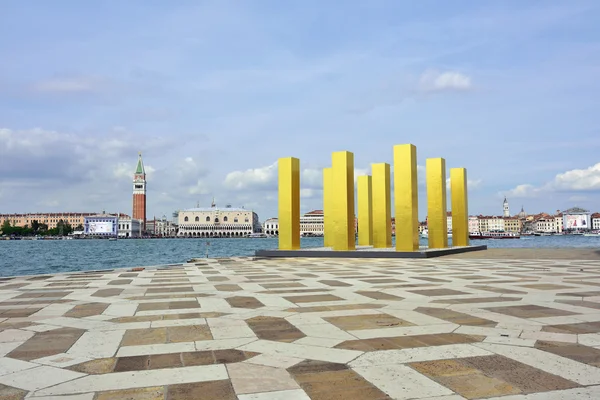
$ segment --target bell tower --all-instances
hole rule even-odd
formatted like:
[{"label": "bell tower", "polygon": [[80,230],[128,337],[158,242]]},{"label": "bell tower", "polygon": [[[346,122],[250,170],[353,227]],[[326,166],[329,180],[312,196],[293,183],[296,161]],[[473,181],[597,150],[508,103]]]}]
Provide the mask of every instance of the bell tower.
[{"label": "bell tower", "polygon": [[505,196],[503,204],[503,216],[506,217],[510,217],[509,205],[507,200]]},{"label": "bell tower", "polygon": [[142,231],[145,231],[146,225],[146,176],[141,153],[140,151],[136,169],[133,180],[133,207],[132,218],[143,220]]}]

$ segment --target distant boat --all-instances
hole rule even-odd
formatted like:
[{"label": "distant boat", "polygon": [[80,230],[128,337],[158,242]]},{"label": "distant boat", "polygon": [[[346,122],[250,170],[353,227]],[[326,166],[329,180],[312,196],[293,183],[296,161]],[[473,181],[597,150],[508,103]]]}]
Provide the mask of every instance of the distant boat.
[{"label": "distant boat", "polygon": [[117,238],[116,237],[112,237],[107,240],[111,241],[117,241]]},{"label": "distant boat", "polygon": [[475,233],[469,234],[469,239],[520,239],[520,234],[512,232],[479,232]]},{"label": "distant boat", "polygon": [[268,238],[269,236],[267,234],[263,233],[253,233],[251,234],[245,235],[244,238]]},{"label": "distant boat", "polygon": [[583,236],[588,237],[600,237],[600,232],[593,232],[589,233],[584,233]]}]

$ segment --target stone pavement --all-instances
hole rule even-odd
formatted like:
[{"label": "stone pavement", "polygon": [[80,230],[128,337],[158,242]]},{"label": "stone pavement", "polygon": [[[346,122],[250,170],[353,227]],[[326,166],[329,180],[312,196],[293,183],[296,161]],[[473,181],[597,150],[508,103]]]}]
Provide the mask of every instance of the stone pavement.
[{"label": "stone pavement", "polygon": [[163,399],[317,400],[395,399],[454,400],[488,398],[508,400],[600,399],[600,261],[438,258],[423,260],[270,259],[233,258],[216,260],[209,259],[157,269],[135,269],[9,278],[0,278],[0,399],[130,400]]}]

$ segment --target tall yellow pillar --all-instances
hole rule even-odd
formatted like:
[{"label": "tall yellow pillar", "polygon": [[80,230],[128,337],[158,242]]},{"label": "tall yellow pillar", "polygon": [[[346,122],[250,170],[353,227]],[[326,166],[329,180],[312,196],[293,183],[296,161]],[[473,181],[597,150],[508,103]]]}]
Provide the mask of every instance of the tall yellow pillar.
[{"label": "tall yellow pillar", "polygon": [[395,145],[393,149],[394,173],[394,185],[396,248],[397,251],[414,251],[419,250],[419,242],[418,199],[417,172],[417,161],[416,148],[413,144]]},{"label": "tall yellow pillar", "polygon": [[429,248],[448,248],[447,218],[446,183],[446,173],[445,160],[442,158],[431,158],[426,160],[426,175],[427,193],[428,215],[428,234]]},{"label": "tall yellow pillar", "polygon": [[279,234],[279,250],[296,250],[300,248],[300,166],[299,159],[291,157],[286,158],[280,158],[278,161],[278,212]]},{"label": "tall yellow pillar", "polygon": [[331,231],[333,234],[333,249],[338,251],[349,250],[355,250],[356,246],[354,219],[354,160],[353,153],[345,151],[341,151],[332,153],[332,178],[333,198],[332,202],[333,212],[332,227]]},{"label": "tall yellow pillar", "polygon": [[391,231],[391,205],[390,182],[390,165],[386,163],[372,164],[373,200],[373,246],[376,248],[388,248],[392,246]]},{"label": "tall yellow pillar", "polygon": [[332,202],[333,200],[332,186],[333,182],[332,174],[333,174],[332,168],[323,168],[323,201],[324,223],[324,247],[333,247],[332,219],[334,211]]},{"label": "tall yellow pillar", "polygon": [[358,188],[357,187],[358,207],[358,244],[362,246],[369,246],[373,245],[373,223],[372,190],[372,180],[371,176],[359,176],[357,180]]},{"label": "tall yellow pillar", "polygon": [[469,246],[468,214],[468,201],[467,178],[467,172],[465,168],[451,168],[450,171],[451,197],[452,219],[452,238],[453,246]]}]

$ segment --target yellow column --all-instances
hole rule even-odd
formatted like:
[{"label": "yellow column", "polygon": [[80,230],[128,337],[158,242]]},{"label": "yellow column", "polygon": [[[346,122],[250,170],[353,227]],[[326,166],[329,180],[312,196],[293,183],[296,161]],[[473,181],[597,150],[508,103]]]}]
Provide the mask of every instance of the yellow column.
[{"label": "yellow column", "polygon": [[397,251],[414,251],[419,250],[419,242],[418,199],[417,172],[417,161],[416,148],[413,144],[395,145],[393,149],[394,173],[394,185],[396,248]]},{"label": "yellow column", "polygon": [[429,248],[448,248],[447,218],[446,187],[446,173],[445,160],[442,158],[431,158],[426,160],[426,172],[428,215],[428,234]]},{"label": "yellow column", "polygon": [[373,200],[373,246],[376,248],[387,248],[392,246],[391,233],[391,214],[390,181],[390,165],[386,163],[372,164]]},{"label": "yellow column", "polygon": [[373,245],[373,218],[372,195],[372,180],[371,176],[358,176],[358,187],[357,191],[358,197],[358,244],[362,246],[368,246]]},{"label": "yellow column", "polygon": [[299,159],[291,157],[286,158],[280,158],[278,161],[278,210],[279,235],[279,250],[295,250],[300,248],[300,166]]},{"label": "yellow column", "polygon": [[468,214],[468,201],[467,178],[467,172],[465,168],[450,168],[451,197],[452,217],[452,238],[453,246],[469,246]]},{"label": "yellow column", "polygon": [[333,238],[332,225],[333,207],[332,202],[333,198],[332,187],[332,168],[323,168],[323,201],[324,223],[324,247],[333,247]]},{"label": "yellow column", "polygon": [[353,153],[345,151],[341,151],[332,153],[332,192],[333,198],[332,202],[333,212],[332,218],[333,250],[355,250],[354,206],[354,162]]}]

